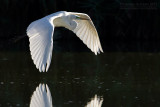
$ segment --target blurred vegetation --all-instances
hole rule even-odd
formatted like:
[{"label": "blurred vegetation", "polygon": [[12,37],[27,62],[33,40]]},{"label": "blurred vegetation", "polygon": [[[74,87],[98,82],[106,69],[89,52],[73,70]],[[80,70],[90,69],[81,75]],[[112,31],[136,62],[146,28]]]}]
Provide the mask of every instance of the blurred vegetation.
[{"label": "blurred vegetation", "polygon": [[[149,1],[151,0],[146,1],[142,0],[137,2],[130,0],[72,0],[0,0],[0,15],[1,13],[0,22],[0,26],[1,30],[0,35],[0,49],[3,49],[9,47],[14,50],[18,47],[18,49],[26,49],[25,45],[28,44],[28,38],[24,39],[20,42],[14,47],[12,44],[12,38],[18,37],[26,34],[26,29],[29,24],[33,21],[55,12],[64,10],[69,11],[85,13],[89,14],[93,21],[98,31],[104,50],[117,51],[121,50],[122,51],[132,51],[130,50],[146,51],[150,50],[150,49],[144,49],[143,45],[144,46],[150,47],[152,51],[159,51],[160,49],[156,48],[157,49],[152,49],[158,45],[160,40],[160,36],[159,29],[160,27],[159,2],[155,0]],[[80,43],[79,39],[74,36],[74,34],[65,29],[57,29],[54,34],[55,42],[57,37],[60,41],[65,40],[70,40],[70,38],[75,38],[68,42],[78,41]],[[122,3],[136,3],[155,3],[154,8],[150,8],[146,7],[145,9],[125,9],[121,7]],[[67,36],[64,36],[64,31]],[[130,47],[125,47],[128,45]],[[83,46],[82,44],[79,45]]]}]

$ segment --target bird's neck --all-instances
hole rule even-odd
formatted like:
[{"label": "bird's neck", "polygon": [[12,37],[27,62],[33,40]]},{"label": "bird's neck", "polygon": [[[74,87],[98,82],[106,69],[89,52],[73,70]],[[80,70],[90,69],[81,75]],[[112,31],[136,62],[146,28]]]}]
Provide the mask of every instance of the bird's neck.
[{"label": "bird's neck", "polygon": [[54,26],[57,27],[64,27],[70,30],[73,30],[73,27],[71,22],[69,22],[65,16],[60,17],[56,18],[53,20],[53,22]]},{"label": "bird's neck", "polygon": [[54,26],[57,27],[61,27],[65,26],[65,24],[62,18],[60,17],[56,18],[53,20],[53,22]]}]

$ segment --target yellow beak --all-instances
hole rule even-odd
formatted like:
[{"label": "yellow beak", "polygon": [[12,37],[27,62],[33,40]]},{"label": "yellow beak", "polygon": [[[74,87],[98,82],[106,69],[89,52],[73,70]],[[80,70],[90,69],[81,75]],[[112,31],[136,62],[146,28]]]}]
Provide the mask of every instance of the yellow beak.
[{"label": "yellow beak", "polygon": [[88,20],[90,19],[80,17],[79,19],[84,20]]}]

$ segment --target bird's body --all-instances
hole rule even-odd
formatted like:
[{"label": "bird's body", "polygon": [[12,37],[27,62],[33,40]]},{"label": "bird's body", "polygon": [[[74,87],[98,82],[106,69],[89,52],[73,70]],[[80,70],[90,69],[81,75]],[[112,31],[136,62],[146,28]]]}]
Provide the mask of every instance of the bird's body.
[{"label": "bird's body", "polygon": [[53,46],[53,37],[54,27],[64,27],[72,31],[82,40],[84,44],[86,44],[88,48],[90,48],[92,52],[93,52],[97,55],[100,51],[103,52],[98,35],[98,34],[94,25],[90,18],[87,14],[81,13],[71,12],[61,11],[52,14],[40,19],[33,22],[28,26],[27,30],[27,34],[29,38],[30,44],[30,49],[32,58],[37,68],[41,72],[47,72],[49,68],[51,62]]}]

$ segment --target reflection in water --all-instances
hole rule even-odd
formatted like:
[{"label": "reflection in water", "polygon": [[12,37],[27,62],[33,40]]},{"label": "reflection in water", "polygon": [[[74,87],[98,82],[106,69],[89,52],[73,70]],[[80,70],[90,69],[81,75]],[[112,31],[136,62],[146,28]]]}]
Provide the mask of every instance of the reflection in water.
[{"label": "reflection in water", "polygon": [[108,101],[103,101],[102,107],[154,107],[160,107],[159,99],[160,91],[160,59],[160,53],[105,53],[101,54],[96,57],[90,53],[74,53],[70,52],[66,53],[54,53],[53,60],[54,60],[50,68],[48,73],[39,73],[32,62],[29,52],[0,52],[0,107],[14,107],[18,106],[23,107],[29,107],[30,103],[30,98],[38,85],[43,82],[48,84],[50,91],[54,96],[52,96],[53,102],[53,106],[60,107],[85,107],[92,97],[96,94],[101,96]]},{"label": "reflection in water", "polygon": [[94,98],[91,98],[93,99],[89,102],[88,103],[86,107],[101,107],[103,100],[103,98],[97,97],[97,96],[96,94]]},{"label": "reflection in water", "polygon": [[52,99],[50,91],[47,84],[46,85],[42,84],[40,84],[36,89],[33,94],[31,98],[30,107],[52,107]]},{"label": "reflection in water", "polygon": [[[49,88],[47,84],[45,85],[40,83],[39,85],[34,92],[31,98],[30,105],[30,107],[53,107],[52,104],[52,98]],[[88,104],[84,107],[101,107],[103,100],[104,99],[96,96],[98,95],[95,95],[95,97],[91,99],[91,101],[87,103]]]}]

